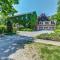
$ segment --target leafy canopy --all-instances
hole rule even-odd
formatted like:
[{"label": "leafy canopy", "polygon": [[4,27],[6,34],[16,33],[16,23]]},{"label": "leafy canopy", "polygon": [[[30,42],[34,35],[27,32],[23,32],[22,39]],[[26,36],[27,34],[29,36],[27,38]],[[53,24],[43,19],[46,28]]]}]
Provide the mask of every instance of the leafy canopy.
[{"label": "leafy canopy", "polygon": [[58,0],[57,6],[58,4],[57,11],[58,12],[60,12],[60,0]]},{"label": "leafy canopy", "polygon": [[0,15],[5,15],[6,16],[11,15],[15,15],[13,14],[17,12],[15,8],[14,9],[13,5],[18,4],[18,0],[0,0]]},{"label": "leafy canopy", "polygon": [[58,0],[57,5],[57,13],[51,16],[51,19],[55,19],[53,20],[57,19],[55,20],[60,21],[60,0]]}]

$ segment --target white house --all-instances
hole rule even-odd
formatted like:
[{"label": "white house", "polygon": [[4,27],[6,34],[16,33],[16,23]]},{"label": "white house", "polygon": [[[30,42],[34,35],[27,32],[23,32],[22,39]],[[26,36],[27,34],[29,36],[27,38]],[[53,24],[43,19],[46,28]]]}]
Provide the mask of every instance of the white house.
[{"label": "white house", "polygon": [[54,30],[56,27],[56,21],[52,20],[49,20],[48,17],[47,18],[45,14],[41,14],[40,17],[38,17],[37,29],[38,31],[41,30]]},{"label": "white house", "polygon": [[37,30],[54,30],[56,27],[56,21],[40,21],[38,25],[37,26]]}]

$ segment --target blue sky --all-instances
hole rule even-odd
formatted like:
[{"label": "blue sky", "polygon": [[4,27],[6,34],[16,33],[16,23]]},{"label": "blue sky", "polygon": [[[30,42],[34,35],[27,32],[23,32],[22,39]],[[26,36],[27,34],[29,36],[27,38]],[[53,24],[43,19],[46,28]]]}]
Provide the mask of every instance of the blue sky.
[{"label": "blue sky", "polygon": [[28,13],[29,12],[36,11],[38,16],[39,15],[41,15],[39,14],[44,13],[47,15],[54,15],[52,14],[56,13],[57,4],[57,0],[20,0],[18,5],[16,5],[14,6],[18,12],[18,14]]}]

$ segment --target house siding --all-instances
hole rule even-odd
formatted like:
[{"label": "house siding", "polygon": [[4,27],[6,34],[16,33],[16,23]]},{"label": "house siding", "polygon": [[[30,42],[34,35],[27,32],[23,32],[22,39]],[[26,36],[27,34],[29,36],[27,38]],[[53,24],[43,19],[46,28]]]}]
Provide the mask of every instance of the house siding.
[{"label": "house siding", "polygon": [[[56,27],[56,21],[39,21],[39,24],[37,24],[37,30],[54,30]],[[53,22],[53,23],[52,24],[52,22]]]}]

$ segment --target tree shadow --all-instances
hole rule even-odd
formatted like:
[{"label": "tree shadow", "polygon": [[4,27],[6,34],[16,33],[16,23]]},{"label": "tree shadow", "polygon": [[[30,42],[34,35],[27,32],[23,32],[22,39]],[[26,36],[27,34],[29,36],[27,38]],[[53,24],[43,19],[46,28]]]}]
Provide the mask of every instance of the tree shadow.
[{"label": "tree shadow", "polygon": [[12,54],[16,52],[16,51],[20,49],[24,49],[25,44],[29,44],[33,42],[34,38],[25,36],[15,35],[10,36],[6,35],[7,36],[0,37],[0,60],[14,60],[9,58],[8,57]]}]

